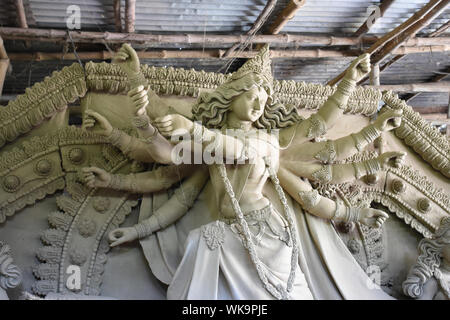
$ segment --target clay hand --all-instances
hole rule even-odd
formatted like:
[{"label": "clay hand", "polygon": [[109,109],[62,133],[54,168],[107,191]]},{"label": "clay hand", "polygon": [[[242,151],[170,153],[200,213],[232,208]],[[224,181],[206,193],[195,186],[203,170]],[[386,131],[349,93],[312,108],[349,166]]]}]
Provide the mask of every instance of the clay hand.
[{"label": "clay hand", "polygon": [[351,80],[357,82],[361,80],[363,78],[369,73],[371,69],[370,64],[370,56],[367,52],[354,60],[347,70],[345,76],[348,80]]},{"label": "clay hand", "polygon": [[83,176],[86,182],[86,185],[90,188],[106,188],[110,184],[111,178],[111,174],[110,174],[104,170],[96,167],[86,167],[82,169]]},{"label": "clay hand", "polygon": [[396,128],[400,126],[402,118],[401,117],[404,111],[400,110],[388,110],[380,115],[375,121],[374,124],[375,128],[379,130],[380,131],[389,131]]},{"label": "clay hand", "polygon": [[386,152],[377,157],[377,158],[382,168],[382,169],[386,169],[389,167],[396,167],[396,168],[400,167],[404,160],[406,156],[406,152]]},{"label": "clay hand", "polygon": [[128,92],[128,95],[131,99],[135,108],[135,112],[136,116],[139,116],[146,115],[146,110],[145,108],[148,104],[148,96],[147,94],[148,88],[143,88],[145,87],[141,85],[133,89]]},{"label": "clay hand", "polygon": [[183,134],[190,133],[193,127],[193,122],[185,117],[179,114],[173,114],[160,117],[155,119],[155,124],[158,130],[162,135],[166,137],[170,137],[173,135]]},{"label": "clay hand", "polygon": [[86,110],[85,112],[85,116],[83,121],[82,128],[85,129],[92,128],[95,124],[96,121],[99,125],[99,129],[95,132],[99,134],[107,137],[107,136],[111,135],[113,128],[107,119],[98,113],[94,111],[90,110]]},{"label": "clay hand", "polygon": [[111,241],[110,247],[114,247],[121,244],[132,241],[138,238],[138,235],[136,229],[132,227],[129,227],[125,228],[118,228],[110,232],[108,236],[110,243]]},{"label": "clay hand", "polygon": [[360,215],[359,222],[367,226],[374,228],[378,228],[389,218],[388,214],[380,210],[369,208],[362,208],[360,212]]},{"label": "clay hand", "polygon": [[140,62],[137,54],[135,50],[128,44],[123,44],[122,46],[112,60],[112,63],[117,64],[126,72],[129,77],[136,74],[140,72]]}]

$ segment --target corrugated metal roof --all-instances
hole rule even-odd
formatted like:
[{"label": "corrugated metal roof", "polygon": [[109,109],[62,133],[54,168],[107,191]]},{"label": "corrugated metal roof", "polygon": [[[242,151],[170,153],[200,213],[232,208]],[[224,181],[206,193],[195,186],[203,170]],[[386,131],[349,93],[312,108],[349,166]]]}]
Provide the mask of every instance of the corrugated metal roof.
[{"label": "corrugated metal roof", "polygon": [[[247,32],[266,5],[267,0],[138,0],[136,6],[136,31],[148,33],[236,33],[241,34]],[[379,0],[308,0],[291,21],[284,27],[283,32],[302,34],[352,35],[367,18],[370,12],[366,9],[374,5],[379,5]],[[67,8],[75,3],[81,10],[81,30],[106,31],[115,31],[113,8],[113,0],[24,0],[29,27],[66,29]],[[290,79],[324,84],[345,69],[353,58],[346,57],[337,59],[326,58],[318,59],[274,59],[273,66],[276,79]],[[434,53],[432,54],[412,54],[397,62],[381,74],[381,84],[409,83],[429,81],[434,75],[450,66],[449,53]],[[42,79],[53,71],[74,62],[67,61],[23,62],[13,61],[13,73],[6,78],[4,89],[5,94],[23,93],[26,87]],[[425,4],[428,0],[396,0],[393,4],[371,29],[371,33],[377,35],[386,33],[407,19]],[[157,66],[171,66],[218,72],[228,60],[208,59],[152,59],[141,62]],[[32,48],[25,47],[22,41],[6,41],[6,48],[11,52],[38,51],[59,52],[64,49],[58,44],[32,42]],[[15,9],[12,0],[0,0],[0,26],[17,26]],[[210,45],[181,43],[168,45],[136,45],[138,49],[213,48],[229,48],[229,44]],[[432,105],[444,103],[446,94],[421,94],[412,101],[418,105]],[[421,33],[430,33],[450,19],[450,7]],[[265,26],[270,25],[290,0],[278,0],[277,4]],[[243,63],[243,59],[237,59],[228,71],[232,72]],[[104,50],[102,44],[90,49]],[[78,44],[77,48],[81,52],[86,45]],[[122,15],[124,15],[125,0],[122,0]],[[279,51],[288,46],[278,46]]]},{"label": "corrugated metal roof", "polygon": [[[380,1],[362,0],[336,0],[332,1],[324,0],[308,0],[305,4],[297,13],[286,25],[283,29],[283,32],[290,33],[307,33],[322,34],[347,35],[353,34],[367,19],[373,11],[373,6],[379,6]],[[383,17],[378,20],[372,27],[369,34],[384,34],[390,31],[406,20],[427,3],[427,0],[396,0],[386,11]],[[450,9],[448,9],[421,32],[423,33],[430,33],[443,24],[450,18]],[[276,10],[271,17],[272,22],[290,0],[280,0]]]}]

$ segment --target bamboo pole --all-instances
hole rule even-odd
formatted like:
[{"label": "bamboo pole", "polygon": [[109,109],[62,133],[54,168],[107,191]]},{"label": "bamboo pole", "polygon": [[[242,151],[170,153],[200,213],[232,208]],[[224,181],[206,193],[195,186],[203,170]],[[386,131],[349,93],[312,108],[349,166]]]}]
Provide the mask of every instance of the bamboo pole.
[{"label": "bamboo pole", "polygon": [[[442,74],[438,74],[432,78],[429,82],[438,82],[444,79],[449,75],[450,71],[450,67],[449,66]],[[407,102],[408,102],[419,95],[420,95],[420,92],[415,93],[409,94],[401,98],[404,100]]]},{"label": "bamboo pole", "polygon": [[[221,59],[225,58],[225,50],[219,50],[157,50],[153,51],[137,52],[138,56],[143,59],[186,59],[190,58],[205,59]],[[329,58],[352,57],[356,57],[362,53],[358,50],[334,50],[312,49],[305,49],[301,50],[270,50],[270,56],[272,59],[283,58]],[[76,60],[76,56],[72,53],[50,52],[36,52],[32,53],[10,53],[9,58],[13,61],[34,61],[57,60]],[[99,51],[95,52],[77,52],[81,60],[104,60],[112,58],[112,54],[107,51]],[[241,51],[231,53],[227,58],[250,58],[256,55],[258,51]],[[422,47],[411,48],[409,53],[419,52],[423,52]],[[446,51],[450,51],[450,46],[442,46],[438,48]],[[430,50],[429,46],[424,49]],[[440,51],[436,49],[432,52]]]},{"label": "bamboo pole", "polygon": [[[376,41],[370,48],[365,51],[366,53],[373,54],[378,51],[377,55],[371,57],[371,63],[378,63],[387,55],[418,32],[429,23],[438,15],[443,11],[450,1],[450,0],[431,0],[411,17],[406,21]],[[334,85],[344,77],[346,71],[344,71],[333,79],[328,82],[328,85]],[[435,37],[430,39],[436,39]]]},{"label": "bamboo pole", "polygon": [[[247,33],[247,36],[249,36],[249,41],[251,36],[254,36],[267,20],[270,14],[275,6],[277,2],[277,0],[269,0],[251,28]],[[227,57],[233,52],[240,46],[240,43],[235,43],[232,47],[225,52],[224,57],[224,58]]]},{"label": "bamboo pole", "polygon": [[2,93],[4,82],[9,65],[9,59],[0,59],[0,95],[1,97]]},{"label": "bamboo pole", "polygon": [[268,33],[271,34],[278,34],[288,22],[290,20],[294,17],[297,12],[306,2],[306,0],[290,0],[290,1],[273,23],[268,29]]},{"label": "bamboo pole", "polygon": [[446,31],[450,26],[450,20],[436,30],[428,36],[433,37],[437,37]]},{"label": "bamboo pole", "polygon": [[386,85],[372,86],[374,85],[367,86],[363,87],[373,88],[381,90],[390,90],[398,92],[450,92],[450,82],[441,82],[439,83],[418,83],[406,84]]},{"label": "bamboo pole", "polygon": [[134,33],[135,31],[135,12],[136,0],[126,0],[125,15],[125,32],[130,33]]},{"label": "bamboo pole", "polygon": [[121,1],[119,0],[114,0],[113,8],[114,10],[114,14],[115,26],[116,32],[122,32],[121,12]]},{"label": "bamboo pole", "polygon": [[24,7],[23,0],[15,0],[15,3],[19,25],[22,28],[28,28],[28,26],[25,11]]}]

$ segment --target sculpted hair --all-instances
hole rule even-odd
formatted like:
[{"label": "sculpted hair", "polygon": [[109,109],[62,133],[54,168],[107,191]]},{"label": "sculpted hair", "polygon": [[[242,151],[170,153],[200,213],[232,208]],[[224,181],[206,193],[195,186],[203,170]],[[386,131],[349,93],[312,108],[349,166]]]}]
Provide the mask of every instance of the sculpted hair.
[{"label": "sculpted hair", "polygon": [[416,263],[411,270],[407,278],[402,285],[404,294],[413,298],[419,298],[423,293],[423,288],[428,279],[431,278],[439,267],[441,262],[441,251],[443,247],[450,244],[450,221],[450,217],[443,218],[440,226],[435,235],[435,239],[422,239],[419,243],[418,247],[419,251],[419,255]]},{"label": "sculpted hair", "polygon": [[263,77],[255,73],[248,73],[241,77],[234,79],[233,78],[217,88],[214,92],[202,94],[192,108],[194,119],[202,122],[202,124],[209,128],[220,129],[224,127],[227,121],[227,112],[234,98],[255,87],[262,87],[268,93],[268,99],[265,106],[263,115],[254,123],[256,127],[262,129],[274,129],[288,127],[298,122],[302,119],[299,115],[295,107],[288,108],[279,102],[274,101],[273,96],[273,88]]}]

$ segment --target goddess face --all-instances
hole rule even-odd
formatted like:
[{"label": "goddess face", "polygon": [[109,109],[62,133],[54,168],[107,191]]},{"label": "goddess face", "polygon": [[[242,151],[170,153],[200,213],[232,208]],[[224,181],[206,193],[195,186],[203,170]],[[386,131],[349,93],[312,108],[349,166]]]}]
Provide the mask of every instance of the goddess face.
[{"label": "goddess face", "polygon": [[230,112],[233,112],[238,119],[242,121],[249,121],[253,123],[261,117],[264,112],[264,108],[268,99],[268,95],[266,91],[261,87],[254,87],[249,90],[236,97],[230,105]]}]

